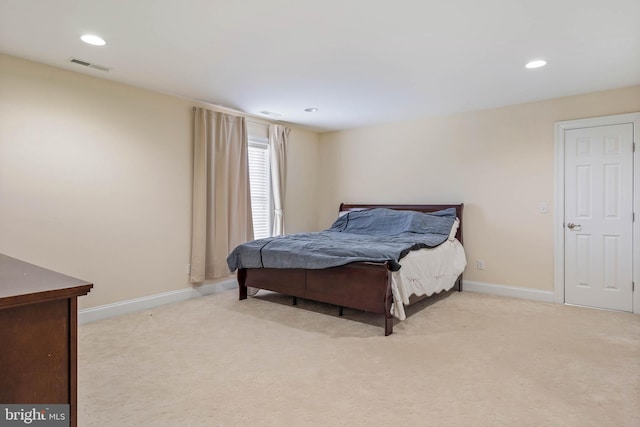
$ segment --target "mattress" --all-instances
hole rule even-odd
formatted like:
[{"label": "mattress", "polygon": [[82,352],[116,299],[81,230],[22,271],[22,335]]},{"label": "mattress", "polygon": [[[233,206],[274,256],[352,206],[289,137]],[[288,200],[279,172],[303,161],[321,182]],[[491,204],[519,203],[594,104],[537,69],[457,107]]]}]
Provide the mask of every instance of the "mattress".
[{"label": "mattress", "polygon": [[449,239],[439,246],[434,248],[412,251],[400,260],[401,269],[392,273],[392,289],[394,302],[392,309],[392,314],[401,321],[406,318],[404,306],[409,304],[409,299],[412,295],[421,296],[428,296],[449,290],[454,286],[457,279],[464,270],[467,263],[463,246],[457,239]]}]

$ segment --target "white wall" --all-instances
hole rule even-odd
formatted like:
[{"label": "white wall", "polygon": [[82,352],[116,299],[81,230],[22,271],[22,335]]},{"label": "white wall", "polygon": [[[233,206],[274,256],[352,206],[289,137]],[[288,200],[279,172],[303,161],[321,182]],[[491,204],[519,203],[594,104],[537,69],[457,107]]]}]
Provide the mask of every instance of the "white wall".
[{"label": "white wall", "polygon": [[[185,273],[190,254],[192,108],[193,102],[140,89],[7,56],[0,54],[0,252],[14,257],[93,282],[95,286],[88,296],[79,299],[80,307],[86,308],[190,287]],[[293,232],[315,230],[318,223],[316,195],[317,191],[319,136],[315,133],[292,127],[289,160],[293,165],[288,176],[289,196],[286,205],[286,227]]]},{"label": "white wall", "polygon": [[[457,115],[387,124],[321,135],[321,227],[327,226],[335,217],[339,202],[365,203],[465,203],[464,220],[464,241],[469,263],[465,275],[465,280],[552,291],[553,287],[554,151],[554,122],[563,120],[640,111],[640,86]],[[540,202],[548,202],[549,214],[540,214],[538,210]],[[481,271],[476,269],[477,259],[485,260],[486,269]]]},{"label": "white wall", "polygon": [[[96,283],[93,291],[79,300],[82,309],[189,287],[185,268],[189,261],[191,185],[192,102],[7,56],[0,55],[0,252]],[[334,220],[340,202],[416,203],[465,202],[465,244],[470,263],[465,279],[545,290],[553,290],[553,125],[556,121],[640,111],[640,86],[484,111],[382,125],[320,135],[292,126],[285,217],[287,232],[311,231],[326,228]],[[538,214],[538,203],[549,202],[549,214]],[[486,261],[486,271],[475,270],[475,259]]]}]

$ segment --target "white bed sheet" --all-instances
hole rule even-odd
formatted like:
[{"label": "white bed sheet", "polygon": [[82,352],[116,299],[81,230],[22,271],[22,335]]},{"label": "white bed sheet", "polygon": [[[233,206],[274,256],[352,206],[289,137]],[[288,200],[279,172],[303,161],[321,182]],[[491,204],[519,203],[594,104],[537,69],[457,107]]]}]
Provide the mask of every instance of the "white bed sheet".
[{"label": "white bed sheet", "polygon": [[394,301],[392,308],[392,314],[400,320],[406,319],[404,305],[409,303],[409,296],[414,295],[420,296],[425,295],[430,296],[435,293],[452,289],[459,275],[464,271],[467,263],[463,245],[457,239],[450,239],[435,248],[412,251],[399,261],[402,266],[400,270],[392,273],[392,289]]}]

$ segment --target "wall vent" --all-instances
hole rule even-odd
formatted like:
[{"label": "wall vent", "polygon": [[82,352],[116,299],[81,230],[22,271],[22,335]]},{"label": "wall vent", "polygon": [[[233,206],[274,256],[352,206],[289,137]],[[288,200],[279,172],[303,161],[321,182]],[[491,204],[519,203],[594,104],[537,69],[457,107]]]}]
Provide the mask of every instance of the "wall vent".
[{"label": "wall vent", "polygon": [[106,72],[110,70],[108,67],[103,66],[85,61],[75,58],[71,58],[70,57],[69,62],[87,67],[93,68],[99,70],[104,71]]}]

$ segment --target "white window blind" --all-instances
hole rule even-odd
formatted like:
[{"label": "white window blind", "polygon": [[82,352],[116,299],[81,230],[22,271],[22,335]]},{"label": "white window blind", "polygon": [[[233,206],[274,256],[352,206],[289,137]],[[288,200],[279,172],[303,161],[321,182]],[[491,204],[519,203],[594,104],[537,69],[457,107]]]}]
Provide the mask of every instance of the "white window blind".
[{"label": "white window blind", "polygon": [[250,184],[251,202],[254,232],[254,238],[257,239],[271,236],[272,215],[270,173],[269,168],[269,159],[268,142],[257,139],[250,138],[248,152],[249,162]]}]

